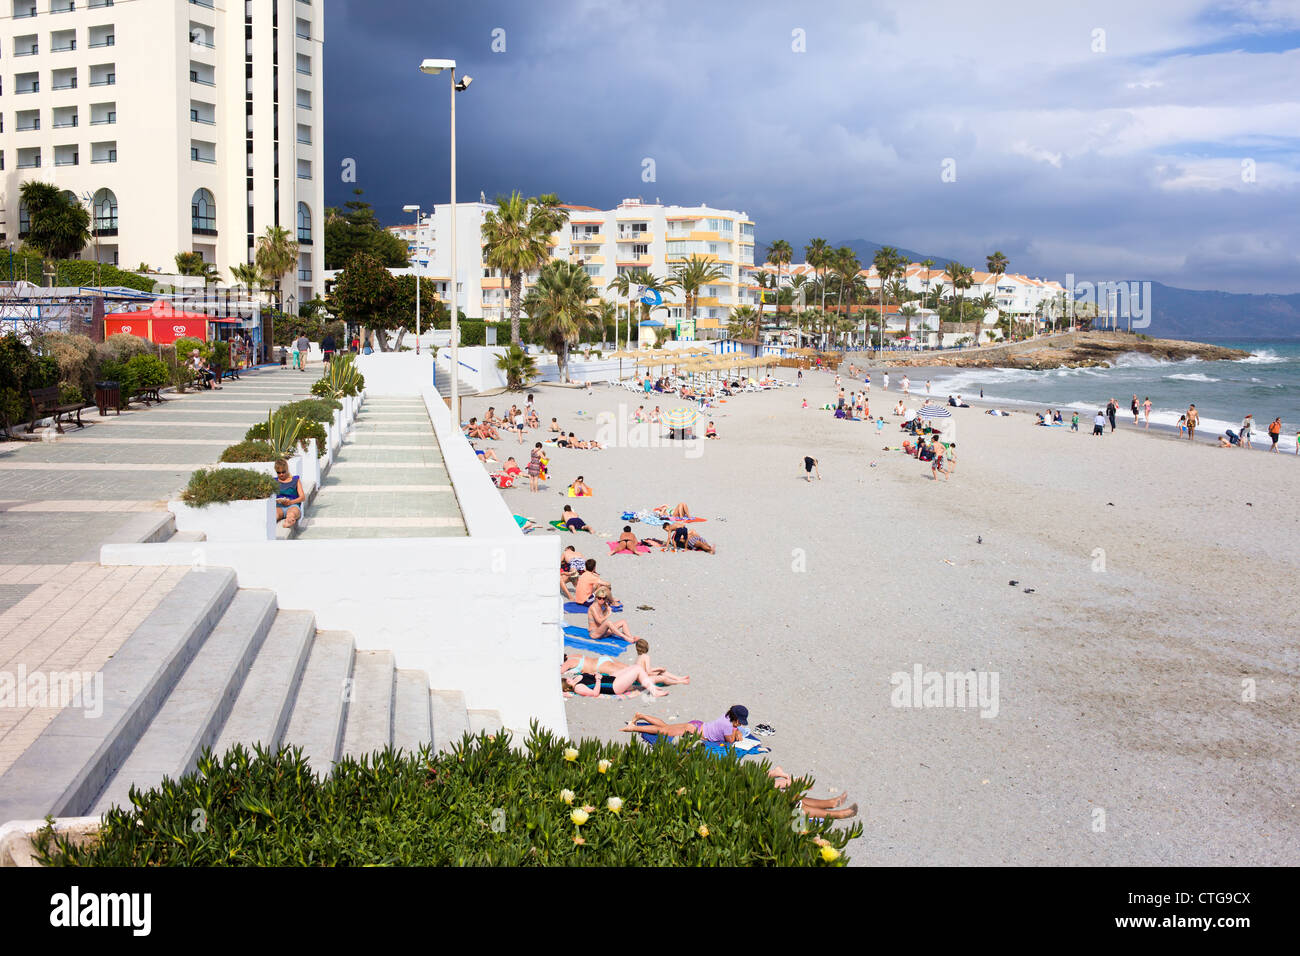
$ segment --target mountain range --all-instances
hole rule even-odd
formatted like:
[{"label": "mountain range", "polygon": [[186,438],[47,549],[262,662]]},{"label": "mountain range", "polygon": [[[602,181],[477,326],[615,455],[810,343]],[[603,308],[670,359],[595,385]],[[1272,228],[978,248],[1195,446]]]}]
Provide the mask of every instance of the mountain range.
[{"label": "mountain range", "polygon": [[[1284,339],[1300,339],[1300,293],[1284,294],[1233,293],[1210,290],[1189,290],[1150,280],[1141,281],[1151,281],[1151,324],[1144,332],[1157,337],[1224,340],[1269,338]],[[882,244],[860,239],[832,242],[831,247],[849,246],[866,268]],[[896,247],[909,262],[919,262],[929,258],[940,268],[954,258]],[[758,242],[755,252],[755,262],[766,261],[767,247]],[[795,247],[795,261],[803,261],[803,245]],[[977,269],[984,269],[984,262],[970,263]]]}]

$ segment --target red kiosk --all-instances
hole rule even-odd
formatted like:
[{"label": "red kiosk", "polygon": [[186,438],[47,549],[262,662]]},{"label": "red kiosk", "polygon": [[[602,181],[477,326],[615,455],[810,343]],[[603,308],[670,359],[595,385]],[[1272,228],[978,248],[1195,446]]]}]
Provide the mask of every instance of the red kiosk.
[{"label": "red kiosk", "polygon": [[214,318],[206,314],[181,311],[165,301],[156,301],[146,310],[105,316],[105,336],[121,333],[136,335],[157,344],[173,344],[179,337],[191,337],[205,342],[209,340],[209,322],[236,323],[234,319]]}]

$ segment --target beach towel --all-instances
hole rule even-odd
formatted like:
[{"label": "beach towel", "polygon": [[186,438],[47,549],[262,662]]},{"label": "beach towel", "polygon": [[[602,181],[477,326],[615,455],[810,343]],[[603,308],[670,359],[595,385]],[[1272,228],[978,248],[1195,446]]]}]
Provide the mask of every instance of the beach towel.
[{"label": "beach towel", "polygon": [[617,650],[625,649],[630,643],[616,636],[612,636],[601,638],[592,638],[588,629],[580,625],[564,625],[563,629],[566,641],[573,640],[581,640],[591,644],[607,646]]},{"label": "beach towel", "polygon": [[547,523],[551,526],[561,531],[567,531],[568,529],[564,522],[556,520],[552,520]]},{"label": "beach towel", "polygon": [[[563,609],[565,613],[581,614],[585,616],[590,608],[590,604],[584,604],[570,601],[564,603]],[[621,612],[625,606],[621,602],[609,605],[612,612]]]},{"label": "beach towel", "polygon": [[575,637],[565,636],[564,641],[565,647],[584,652],[607,656],[616,657],[620,656],[629,645],[602,640],[587,640]]},{"label": "beach towel", "polygon": [[[738,760],[751,755],[759,755],[771,752],[769,748],[762,744],[760,740],[747,730],[741,741],[734,744],[725,744],[706,741],[701,741],[700,745],[712,756],[721,758],[731,753],[735,754]],[[676,739],[665,738],[655,734],[643,734],[639,735],[643,741],[652,746],[664,743],[677,743]],[[638,720],[638,725],[647,722]]]},{"label": "beach towel", "polygon": [[[607,542],[611,552],[611,554],[629,554],[629,552],[620,550],[620,551],[614,550],[618,547],[619,541]],[[646,554],[651,552],[651,548],[641,545],[636,548],[638,554]]]}]

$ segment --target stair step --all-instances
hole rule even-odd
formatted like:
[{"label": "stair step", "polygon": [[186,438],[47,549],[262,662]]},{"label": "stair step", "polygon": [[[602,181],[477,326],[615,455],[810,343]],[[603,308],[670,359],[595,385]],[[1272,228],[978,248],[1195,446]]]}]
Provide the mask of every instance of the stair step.
[{"label": "stair step", "polygon": [[207,541],[205,533],[198,531],[177,531],[168,539],[169,543],[194,543]]},{"label": "stair step", "polygon": [[312,612],[279,610],[238,696],[213,751],[222,755],[237,742],[250,749],[258,742],[274,750],[284,735],[315,635],[315,620]]},{"label": "stair step", "polygon": [[213,744],[233,705],[245,678],[276,615],[276,597],[272,591],[251,589],[238,591],[211,634],[195,656],[150,725],[96,802],[92,812],[99,815],[113,806],[130,807],[129,790],[133,785],[142,789],[154,787],[166,777],[176,779],[193,769],[203,747]]},{"label": "stair step", "polygon": [[346,698],[352,675],[354,652],[354,641],[350,633],[336,631],[317,631],[300,684],[284,739],[286,746],[300,746],[314,773],[325,776],[331,771],[338,756],[347,709]]},{"label": "stair step", "polygon": [[356,651],[354,656],[353,675],[341,756],[350,756],[358,759],[377,750],[382,750],[392,743],[395,664],[392,651]]},{"label": "stair step", "polygon": [[0,779],[0,821],[84,815],[147,728],[236,593],[235,572],[226,568],[211,567],[188,572],[134,631],[101,670],[105,695],[102,717],[87,721],[84,709],[64,708]]},{"label": "stair step", "polygon": [[485,731],[489,734],[496,734],[504,728],[498,711],[492,710],[476,710],[472,709],[467,711],[470,731],[474,735]]},{"label": "stair step", "polygon": [[393,746],[414,754],[424,747],[431,747],[433,742],[431,698],[426,672],[411,670],[397,670],[395,681],[393,735]]},{"label": "stair step", "polygon": [[433,723],[435,748],[439,751],[449,750],[452,744],[460,741],[464,733],[469,732],[470,726],[463,693],[455,690],[433,690],[431,696],[433,708]]}]

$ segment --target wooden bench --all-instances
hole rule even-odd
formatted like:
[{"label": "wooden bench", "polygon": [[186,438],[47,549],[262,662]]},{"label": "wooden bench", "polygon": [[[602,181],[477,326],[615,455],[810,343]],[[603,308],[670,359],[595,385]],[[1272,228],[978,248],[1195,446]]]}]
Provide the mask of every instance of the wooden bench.
[{"label": "wooden bench", "polygon": [[239,380],[239,371],[235,368],[223,368],[218,365],[214,365],[213,369],[215,373],[216,380],[218,383],[224,379],[229,380]]},{"label": "wooden bench", "polygon": [[139,399],[144,401],[146,405],[163,402],[160,392],[161,386],[146,386],[135,389],[131,396],[131,400]]},{"label": "wooden bench", "polygon": [[27,429],[28,434],[34,432],[37,421],[47,417],[52,418],[58,432],[65,432],[60,421],[65,421],[70,424],[76,424],[79,429],[85,427],[80,417],[82,404],[60,404],[59,399],[59,389],[55,386],[31,390],[29,396],[32,405],[33,417]]}]

